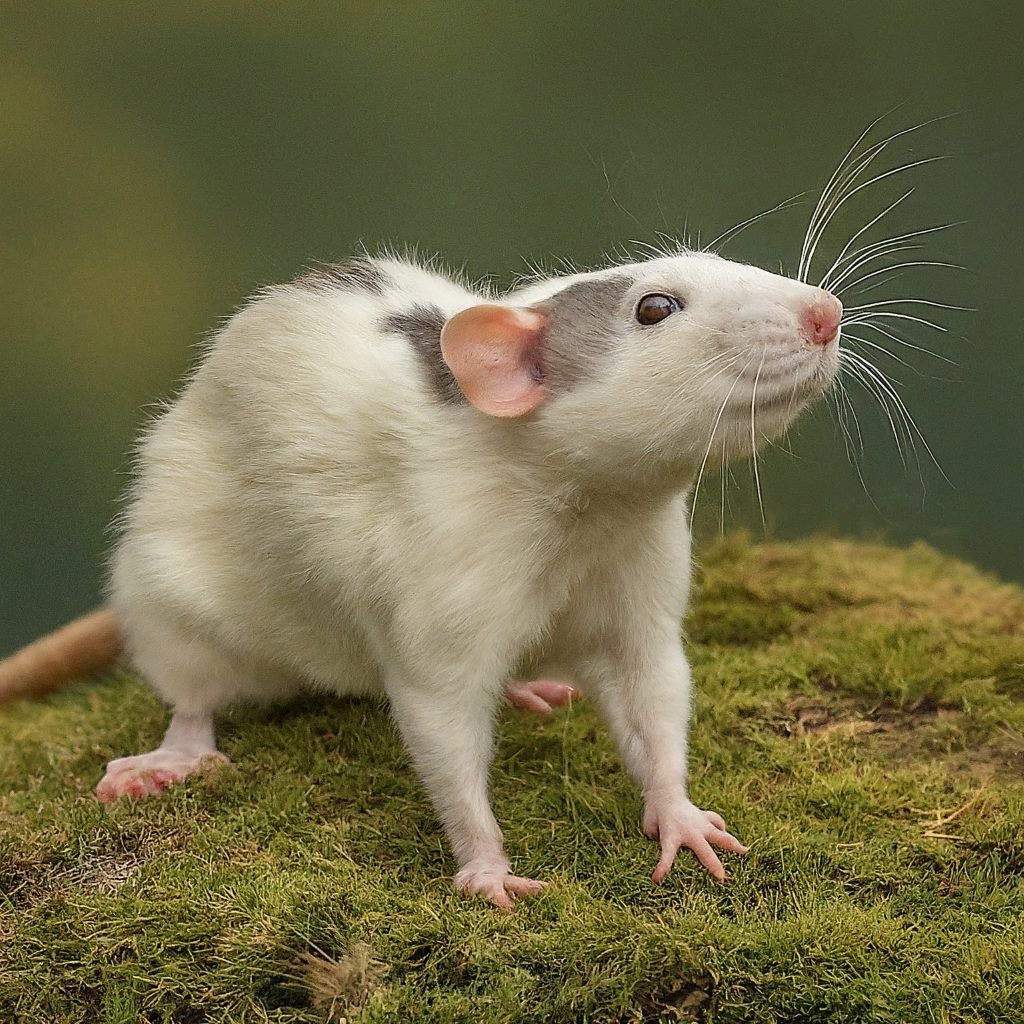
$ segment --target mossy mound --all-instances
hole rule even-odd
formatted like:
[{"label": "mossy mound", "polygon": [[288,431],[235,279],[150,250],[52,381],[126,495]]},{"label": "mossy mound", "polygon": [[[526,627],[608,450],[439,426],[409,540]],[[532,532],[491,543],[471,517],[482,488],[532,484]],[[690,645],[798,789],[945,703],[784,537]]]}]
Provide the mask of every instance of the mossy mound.
[{"label": "mossy mound", "polygon": [[702,556],[696,604],[687,628],[698,687],[691,755],[693,797],[721,812],[752,852],[729,863],[733,880],[717,885],[685,853],[664,885],[649,882],[656,851],[639,831],[639,803],[595,714],[585,703],[548,721],[508,712],[494,774],[494,803],[516,868],[557,884],[506,914],[455,897],[447,880],[452,870],[437,826],[384,713],[373,705],[316,700],[229,716],[220,733],[233,766],[160,799],[106,808],[90,794],[106,759],[156,744],[165,713],[146,689],[127,677],[79,685],[44,703],[0,710],[0,1020],[38,1022],[477,1021],[943,1022],[1024,1021],[1024,594],[921,546],[905,551],[829,539],[755,546],[730,538]]}]

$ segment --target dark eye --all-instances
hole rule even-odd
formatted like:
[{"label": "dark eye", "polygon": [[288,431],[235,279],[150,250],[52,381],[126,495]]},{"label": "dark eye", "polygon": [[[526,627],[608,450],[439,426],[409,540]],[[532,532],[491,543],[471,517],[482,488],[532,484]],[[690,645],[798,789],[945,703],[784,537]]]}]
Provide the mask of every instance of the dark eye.
[{"label": "dark eye", "polygon": [[648,326],[656,324],[683,308],[683,304],[673,296],[662,294],[650,294],[645,296],[639,301],[636,311],[636,319],[641,325]]}]

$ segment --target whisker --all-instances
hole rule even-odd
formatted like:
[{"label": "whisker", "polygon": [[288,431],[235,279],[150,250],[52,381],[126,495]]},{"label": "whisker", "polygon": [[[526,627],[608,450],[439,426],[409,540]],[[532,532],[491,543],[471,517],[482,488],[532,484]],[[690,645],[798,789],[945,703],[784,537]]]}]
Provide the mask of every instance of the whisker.
[{"label": "whisker", "polygon": [[857,415],[849,396],[844,383],[841,378],[837,378],[836,383],[845,407],[853,419],[857,436],[858,447],[862,457],[865,453],[863,436]]},{"label": "whisker", "polygon": [[[924,158],[899,165],[876,175],[848,191],[835,206],[820,226],[818,240],[822,237],[829,224],[841,207],[858,193],[871,186],[896,174],[924,165],[945,160],[947,156],[940,156]],[[817,240],[809,255],[808,270],[813,259],[817,244]]]},{"label": "whisker", "polygon": [[739,233],[758,221],[776,212],[789,208],[794,205],[807,194],[806,190],[788,198],[767,210],[761,212],[740,222],[723,232],[706,245],[705,251],[713,251],[719,245],[729,241],[736,237]]},{"label": "whisker", "polygon": [[[857,434],[860,453],[862,460],[865,455],[864,440],[856,410],[845,384],[839,376],[836,380],[838,391],[837,409],[841,400],[843,408],[847,409],[853,420]],[[846,447],[847,457],[854,467],[865,495],[875,510],[881,514],[881,510],[870,493],[865,480],[862,467],[856,456],[856,452],[851,449],[851,440],[846,429],[844,417],[844,443]]]},{"label": "whisker", "polygon": [[[890,170],[854,188],[850,188],[862,172],[896,139],[954,115],[942,115],[902,130],[871,146],[856,158],[860,162],[851,170],[847,170],[846,177],[840,182],[835,181],[845,164],[865,136],[880,119],[876,119],[860,137],[843,159],[826,186],[816,207],[802,247],[797,279],[803,281],[807,279],[817,246],[838,209],[855,193],[879,180],[922,163],[946,158],[942,157],[931,158]],[[844,196],[844,189],[849,189]]]},{"label": "whisker", "polygon": [[630,239],[629,244],[634,246],[638,249],[647,252],[652,258],[662,258],[669,255],[669,252],[661,246],[645,241],[637,239]]},{"label": "whisker", "polygon": [[896,319],[912,321],[928,326],[943,333],[948,333],[948,329],[929,320],[908,314],[885,310],[875,310],[857,314],[844,323],[852,325],[860,323],[865,323],[873,319]]},{"label": "whisker", "polygon": [[976,312],[976,308],[943,303],[926,299],[912,297],[908,298],[882,300],[855,306],[845,306],[847,312],[855,312],[870,309],[902,304],[910,304],[923,305],[947,309]]},{"label": "whisker", "polygon": [[911,188],[883,210],[850,238],[826,273],[820,281],[819,286],[825,288],[830,275],[843,260],[856,240],[914,193],[915,189]]},{"label": "whisker", "polygon": [[851,350],[846,350],[860,362],[866,371],[877,377],[880,386],[886,390],[908,424],[908,428],[912,428],[923,445],[931,460],[947,482],[952,486],[952,483],[933,453],[931,448],[896,388],[896,383],[877,367],[862,356],[859,356]]},{"label": "whisker", "polygon": [[810,218],[801,249],[798,267],[797,280],[805,281],[805,257],[819,217],[832,192],[836,182],[848,161],[862,142],[876,125],[893,111],[889,111],[873,120],[856,140],[836,167],[821,193]]},{"label": "whisker", "polygon": [[895,353],[881,345],[859,336],[860,335],[846,334],[843,336],[872,348],[890,357],[895,361],[908,368],[920,373],[918,369]]},{"label": "whisker", "polygon": [[[663,403],[661,409],[667,413],[694,382],[701,381],[695,394],[699,395],[710,389],[716,379],[733,367],[741,357],[742,353],[721,352],[705,361],[677,385]],[[657,437],[652,437],[645,446],[643,454],[647,457],[656,450],[659,444]],[[708,371],[717,365],[715,371],[708,376]]]},{"label": "whisker", "polygon": [[705,468],[714,440],[724,412],[739,381],[752,361],[753,355],[736,376],[718,411],[706,450],[702,460],[695,484],[690,510],[690,527],[692,527],[699,491]]},{"label": "whisker", "polygon": [[804,282],[813,256],[813,250],[809,256],[807,251],[811,248],[811,239],[817,235],[819,241],[821,232],[817,231],[819,222],[826,214],[836,197],[842,195],[844,189],[853,183],[857,177],[889,143],[901,136],[924,127],[933,122],[926,121],[896,133],[874,144],[856,158],[859,163],[852,171],[847,170],[846,177],[839,181],[847,164],[861,143],[875,126],[897,108],[874,119],[862,133],[844,156],[829,179],[819,198],[811,217],[801,250],[797,279]]},{"label": "whisker", "polygon": [[756,408],[756,393],[760,375],[763,369],[766,356],[766,350],[762,350],[761,360],[753,384],[750,411],[750,420],[753,474],[761,519],[762,527],[766,526],[763,501],[759,471],[755,426]]},{"label": "whisker", "polygon": [[724,536],[725,528],[726,506],[727,474],[727,445],[723,444],[720,473],[721,481],[721,501],[720,524],[720,535]]},{"label": "whisker", "polygon": [[893,252],[922,247],[917,245],[911,246],[896,245],[905,241],[959,226],[965,222],[950,222],[945,224],[931,226],[897,235],[863,246],[846,257],[849,264],[837,278],[831,280],[830,287],[835,288],[860,267],[874,259],[883,257]]},{"label": "whisker", "polygon": [[681,240],[671,235],[664,231],[659,230],[655,236],[662,241],[664,245],[664,250],[666,255],[677,255],[686,248]]},{"label": "whisker", "polygon": [[902,437],[897,427],[884,394],[880,389],[877,382],[859,365],[867,361],[860,358],[856,363],[850,361],[857,355],[850,349],[845,349],[840,355],[849,372],[858,380],[868,393],[877,399],[890,424],[900,459],[905,471],[907,463],[903,447]]},{"label": "whisker", "polygon": [[923,353],[954,366],[959,367],[959,363],[928,348],[914,344],[869,320],[865,320],[860,324],[864,327],[877,332],[897,343],[912,349]]},{"label": "whisker", "polygon": [[827,288],[837,294],[839,284],[862,267],[878,260],[892,257],[895,253],[922,250],[926,246],[919,244],[904,244],[900,245],[876,246],[865,247],[848,257],[851,262],[837,278],[828,282]]},{"label": "whisker", "polygon": [[[918,261],[907,261],[880,268],[863,275],[847,285],[843,289],[832,292],[838,297],[852,290],[864,282],[878,276],[913,267],[924,266],[932,266],[962,270],[966,270],[966,266],[940,261]],[[865,293],[872,289],[863,289]],[[876,285],[871,288],[880,286]]]}]

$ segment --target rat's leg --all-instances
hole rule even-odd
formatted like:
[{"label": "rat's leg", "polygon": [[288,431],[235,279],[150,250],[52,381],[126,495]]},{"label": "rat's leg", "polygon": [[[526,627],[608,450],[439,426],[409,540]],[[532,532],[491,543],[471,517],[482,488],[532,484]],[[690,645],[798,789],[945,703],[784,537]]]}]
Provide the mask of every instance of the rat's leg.
[{"label": "rat's leg", "polygon": [[511,907],[514,896],[536,893],[544,886],[541,882],[511,874],[509,863],[504,853],[502,833],[491,810],[488,789],[488,772],[492,748],[495,697],[474,686],[441,686],[427,690],[391,675],[386,684],[391,712],[409,750],[418,773],[436,809],[459,866],[454,882],[457,889],[464,894],[482,894],[498,907]]},{"label": "rat's leg", "polygon": [[690,672],[674,623],[657,632],[636,622],[622,634],[622,643],[582,661],[581,673],[606,719],[630,771],[642,788],[644,803],[643,829],[647,835],[660,839],[661,855],[652,877],[659,882],[668,874],[679,848],[691,849],[703,866],[716,878],[725,879],[725,870],[713,847],[744,854],[747,849],[726,830],[725,822],[718,813],[701,810],[690,801],[686,785],[687,729],[690,706]]},{"label": "rat's leg", "polygon": [[505,697],[511,705],[522,710],[526,710],[543,715],[550,715],[556,707],[567,705],[580,698],[580,692],[568,683],[547,679],[513,682],[505,687]]},{"label": "rat's leg", "polygon": [[213,713],[235,701],[273,695],[271,679],[263,680],[233,657],[164,616],[136,612],[128,622],[127,639],[134,664],[174,711],[162,744],[150,752],[111,761],[95,792],[104,803],[120,798],[155,795],[199,770],[228,760],[215,749]]}]

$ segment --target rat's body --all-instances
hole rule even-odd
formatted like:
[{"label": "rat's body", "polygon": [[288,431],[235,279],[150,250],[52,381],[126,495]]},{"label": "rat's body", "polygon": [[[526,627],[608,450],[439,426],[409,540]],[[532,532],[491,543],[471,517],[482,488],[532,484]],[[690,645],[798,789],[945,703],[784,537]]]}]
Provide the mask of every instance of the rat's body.
[{"label": "rat's body", "polygon": [[113,562],[111,602],[134,663],[175,713],[165,743],[153,753],[112,762],[98,790],[102,798],[159,791],[215,754],[212,716],[230,703],[272,699],[304,685],[343,694],[384,695],[437,810],[459,863],[456,885],[500,903],[540,885],[511,875],[486,790],[494,717],[505,686],[525,676],[566,676],[599,706],[645,799],[644,830],[661,837],[660,879],[684,844],[717,876],[725,873],[710,844],[742,853],[720,818],[691,804],[686,793],[686,738],[691,678],[678,633],[688,594],[689,554],[685,496],[706,457],[749,452],[755,435],[776,434],[835,374],[839,303],[816,289],[705,254],[681,255],[538,283],[503,298],[501,306],[437,273],[396,260],[362,260],[265,292],[223,327],[186,389],[146,433]]}]

